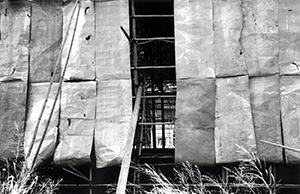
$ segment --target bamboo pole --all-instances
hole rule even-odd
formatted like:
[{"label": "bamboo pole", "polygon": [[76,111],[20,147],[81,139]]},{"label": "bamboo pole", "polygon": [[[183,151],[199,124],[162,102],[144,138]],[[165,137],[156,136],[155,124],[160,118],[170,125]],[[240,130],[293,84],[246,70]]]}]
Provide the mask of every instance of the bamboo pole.
[{"label": "bamboo pole", "polygon": [[41,120],[42,117],[44,113],[46,105],[48,101],[51,90],[53,85],[54,79],[55,76],[59,65],[60,65],[62,54],[63,49],[65,46],[67,38],[69,34],[69,30],[75,13],[76,8],[78,4],[76,2],[75,4],[72,12],[70,21],[67,27],[67,31],[65,35],[66,38],[65,38],[60,47],[57,60],[56,61],[55,67],[53,72],[53,76],[51,76],[49,85],[44,102],[42,108],[42,109],[38,117],[36,125],[34,129],[34,131],[31,143],[27,154],[26,157],[27,158],[29,157],[33,148],[34,142],[35,142],[38,130]]},{"label": "bamboo pole", "polygon": [[135,132],[137,124],[138,117],[140,106],[141,99],[142,93],[142,86],[139,86],[137,92],[137,97],[135,101],[133,113],[132,114],[130,128],[125,147],[125,152],[122,161],[121,169],[120,172],[117,187],[116,194],[125,194],[128,176],[131,159],[133,143],[135,135]]},{"label": "bamboo pole", "polygon": [[[67,56],[66,62],[65,62],[63,70],[61,74],[60,79],[59,86],[58,86],[56,94],[53,105],[52,106],[50,114],[47,121],[46,126],[43,133],[42,138],[40,142],[37,150],[33,159],[31,168],[32,170],[35,166],[35,163],[43,142],[45,138],[49,125],[52,117],[57,100],[61,90],[62,84],[67,67],[69,61],[72,48],[76,32],[79,16],[81,5],[79,1],[78,3],[79,5],[74,28],[72,36],[71,42]],[[66,38],[67,40],[67,37]]]},{"label": "bamboo pole", "polygon": [[275,143],[270,142],[263,140],[259,140],[264,143],[265,143],[278,147],[288,150],[289,150],[300,153],[300,149],[298,149],[290,147]]}]

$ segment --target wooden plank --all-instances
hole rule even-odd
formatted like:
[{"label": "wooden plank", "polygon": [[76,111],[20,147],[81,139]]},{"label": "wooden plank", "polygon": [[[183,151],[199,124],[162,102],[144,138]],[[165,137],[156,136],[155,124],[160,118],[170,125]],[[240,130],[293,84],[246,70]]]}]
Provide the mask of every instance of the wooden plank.
[{"label": "wooden plank", "polygon": [[137,97],[135,101],[133,113],[131,118],[131,122],[130,129],[127,139],[125,147],[125,151],[124,156],[122,160],[122,163],[118,181],[116,194],[125,194],[126,187],[131,158],[133,142],[134,140],[136,127],[138,118],[138,114],[139,112],[141,99],[142,93],[142,86],[139,86],[137,93]]}]

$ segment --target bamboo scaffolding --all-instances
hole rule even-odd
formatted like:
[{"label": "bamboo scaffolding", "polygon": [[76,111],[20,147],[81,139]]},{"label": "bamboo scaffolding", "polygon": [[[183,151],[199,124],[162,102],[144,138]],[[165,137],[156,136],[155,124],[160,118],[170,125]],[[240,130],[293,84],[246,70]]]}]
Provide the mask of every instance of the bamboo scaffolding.
[{"label": "bamboo scaffolding", "polygon": [[[72,48],[76,32],[79,16],[81,6],[80,2],[77,2],[78,6],[78,10],[77,14],[74,28],[73,32],[70,46],[68,52],[66,61],[62,72],[60,78],[59,86],[58,86],[56,94],[53,105],[52,106],[50,114],[47,121],[46,126],[43,133],[42,138],[40,142],[37,150],[33,159],[31,168],[32,170],[35,166],[35,163],[43,142],[45,138],[49,125],[52,117],[57,100],[61,90],[62,84],[67,67],[69,61]],[[67,39],[67,38],[68,37],[64,38]],[[72,22],[71,20],[70,22]]]}]

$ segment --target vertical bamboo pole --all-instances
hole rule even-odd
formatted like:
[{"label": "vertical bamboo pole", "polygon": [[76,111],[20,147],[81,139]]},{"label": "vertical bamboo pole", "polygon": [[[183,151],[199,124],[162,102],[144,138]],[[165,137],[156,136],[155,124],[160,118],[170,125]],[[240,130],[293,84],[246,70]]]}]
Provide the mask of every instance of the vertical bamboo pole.
[{"label": "vertical bamboo pole", "polygon": [[[134,92],[136,95],[139,84],[139,82],[138,71],[136,67],[138,66],[138,63],[137,44],[134,40],[132,43],[132,48],[133,66],[135,69],[133,70],[133,74],[134,80],[133,78],[134,84]],[[131,18],[131,31],[132,39],[135,39],[137,37],[136,30],[136,18],[132,17]],[[130,1],[131,13],[133,15],[135,15],[135,12],[134,1]]]},{"label": "vertical bamboo pole", "polygon": [[136,126],[137,124],[140,105],[142,93],[142,86],[139,86],[138,88],[134,106],[134,109],[132,114],[130,128],[125,147],[125,152],[123,157],[122,162],[121,168],[118,181],[116,194],[125,194],[129,170],[131,159],[133,143],[135,135]]}]

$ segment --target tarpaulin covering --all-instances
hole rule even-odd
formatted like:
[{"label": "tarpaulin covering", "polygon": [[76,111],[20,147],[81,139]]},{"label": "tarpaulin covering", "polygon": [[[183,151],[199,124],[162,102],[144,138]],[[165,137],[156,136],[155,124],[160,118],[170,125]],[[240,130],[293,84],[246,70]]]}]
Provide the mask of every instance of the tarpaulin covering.
[{"label": "tarpaulin covering", "polygon": [[90,161],[90,156],[92,147],[95,122],[96,96],[96,81],[90,81],[88,82],[67,82],[63,83],[62,91],[61,95],[61,115],[59,143],[58,147],[56,149],[54,157],[54,164],[64,165],[68,164],[73,165],[77,165],[86,163]]},{"label": "tarpaulin covering", "polygon": [[214,61],[212,60],[214,52],[213,35],[213,30],[212,25],[213,21],[212,16],[212,9],[213,9],[211,0],[194,0],[189,2],[183,1],[174,1],[175,13],[174,20],[175,18],[175,26],[176,48],[175,50],[176,54],[176,75],[177,79],[194,78],[208,78],[215,77],[214,66]]},{"label": "tarpaulin covering", "polygon": [[0,3],[0,14],[1,24],[0,28],[1,33],[0,40],[0,80],[22,79],[26,82],[28,74],[28,64],[29,38],[30,18],[26,15],[30,14],[30,5],[28,2],[20,3],[2,2],[4,3]]},{"label": "tarpaulin covering", "polygon": [[[196,1],[174,1],[176,68],[176,77],[178,84],[176,107],[177,114],[175,160],[182,161],[181,157],[187,150],[202,147],[200,138],[207,133],[200,133],[196,137],[183,132],[193,129],[193,126],[182,127],[184,123],[190,123],[190,117],[184,115],[182,109],[189,110],[186,115],[199,115],[199,110],[206,105],[188,103],[194,101],[195,95],[185,95],[189,92],[182,88],[182,80],[193,78],[195,85],[200,79],[216,77],[216,96],[211,95],[212,101],[215,101],[215,133],[213,137],[215,142],[216,163],[235,162],[245,158],[236,145],[243,146],[250,152],[256,152],[259,157],[268,161],[278,163],[283,162],[283,156],[282,149],[259,141],[264,140],[274,143],[293,146],[294,139],[287,135],[291,130],[293,134],[298,127],[283,127],[282,135],[280,111],[293,109],[292,102],[287,105],[280,103],[280,90],[292,100],[297,91],[294,86],[289,89],[284,83],[294,80],[293,76],[283,78],[284,81],[280,82],[281,76],[286,74],[293,75],[300,73],[300,63],[298,42],[300,20],[298,16],[300,12],[300,2],[290,1],[253,1],[249,0],[239,1],[214,0]],[[184,159],[194,161],[198,161],[205,158],[205,154],[198,152],[198,154],[185,154]],[[291,115],[287,112],[282,122],[287,124]],[[291,160],[290,151],[287,151],[287,161]],[[293,87],[295,91],[285,94],[287,89],[291,91]],[[200,128],[206,125],[199,123]],[[201,100],[200,95],[195,98]],[[190,148],[185,150],[180,147]],[[213,102],[206,102],[207,105]]]},{"label": "tarpaulin covering", "polygon": [[244,54],[249,76],[257,76],[270,75],[279,72],[278,63],[279,52],[278,45],[279,32],[278,25],[278,1],[256,1],[248,0],[243,2],[242,6],[243,16],[243,28],[241,32],[241,43],[243,47],[241,51]]},{"label": "tarpaulin covering", "polygon": [[125,79],[130,79],[130,49],[129,42],[125,35],[121,32],[120,25],[129,33],[129,21],[128,17],[129,13],[128,2],[127,0],[119,0],[117,1],[103,1],[95,2],[96,26],[96,38],[95,42],[96,48],[96,72],[98,80]]},{"label": "tarpaulin covering", "polygon": [[214,1],[214,11],[213,9],[214,17],[214,31],[215,29],[214,38],[214,61],[216,66],[215,71],[217,77],[232,76],[239,75],[243,75],[247,73],[246,64],[243,52],[243,46],[241,42],[241,34],[243,27],[242,1],[234,1],[221,0],[217,1]]},{"label": "tarpaulin covering", "polygon": [[0,4],[0,159],[12,157],[24,157],[23,148],[24,126],[26,109],[27,83],[28,69],[28,55],[30,19],[27,15],[30,13],[30,4],[27,2],[22,3],[20,2],[16,3],[7,1],[1,1]]},{"label": "tarpaulin covering", "polygon": [[249,80],[248,76],[238,76],[240,77],[221,78],[216,80],[216,110],[215,114],[216,118],[215,123],[215,138],[216,160],[217,163],[224,163],[237,162],[240,160],[248,158],[247,154],[237,147],[237,145],[244,147],[247,151],[252,152],[256,152],[256,143],[253,124],[250,102]]},{"label": "tarpaulin covering", "polygon": [[126,138],[129,132],[131,117],[132,109],[131,80],[111,80],[107,81],[98,81],[97,102],[97,115],[95,135],[96,166],[99,168],[107,166],[120,164],[122,160],[124,153],[124,149],[126,142]]},{"label": "tarpaulin covering", "polygon": [[265,77],[256,77],[250,78],[250,92],[251,106],[254,126],[257,146],[257,151],[259,158],[263,159],[270,162],[277,162],[275,163],[283,162],[282,148],[281,148],[261,142],[263,140],[279,144],[282,144],[280,117],[280,95],[279,74],[271,76]]},{"label": "tarpaulin covering", "polygon": [[279,38],[280,36],[279,43],[279,56],[280,74],[300,74],[300,46],[299,48],[300,41],[299,37],[300,25],[300,19],[299,15],[300,11],[300,1],[286,0],[284,1],[279,1]]},{"label": "tarpaulin covering", "polygon": [[[64,79],[67,80],[78,80],[76,81],[85,80],[95,80],[95,53],[94,49],[95,35],[94,31],[95,26],[94,17],[94,6],[91,0],[83,0],[79,3],[81,4],[80,9],[79,15],[78,22],[76,26],[76,31],[73,43],[72,51],[70,56],[68,65]],[[74,10],[74,6],[77,1],[71,1],[63,6],[63,35],[65,35],[68,29],[69,24],[71,21],[71,17]],[[70,45],[72,35],[74,30],[76,17],[77,17],[77,9],[73,17],[72,24],[70,27],[68,37],[62,37],[67,39],[66,45]],[[65,46],[62,62],[64,66],[64,64],[68,55],[67,54],[69,48]]]},{"label": "tarpaulin covering", "polygon": [[26,95],[27,83],[22,81],[15,81],[11,82],[0,82],[0,143],[0,160],[4,158],[14,157],[23,157],[23,133],[25,117],[26,103]]},{"label": "tarpaulin covering", "polygon": [[99,168],[120,164],[124,154],[124,149],[126,142],[126,138],[129,131],[132,111],[132,97],[131,88],[130,65],[130,49],[129,42],[120,29],[120,25],[129,33],[128,4],[128,0],[121,0],[117,1],[99,1],[95,2],[96,25],[96,37],[95,41],[96,49],[96,73],[98,81],[97,88],[97,107],[96,116],[95,143],[96,165]]},{"label": "tarpaulin covering", "polygon": [[[45,100],[49,85],[49,83],[34,83],[30,85],[29,90],[28,109],[28,113],[25,130],[24,150],[27,157],[26,160],[28,167],[31,167],[39,145],[41,141],[44,132],[46,128],[47,123],[51,110],[53,106],[56,93],[58,87],[57,83],[53,84],[52,89],[45,107],[44,112],[39,125],[37,132],[36,138],[29,156],[28,155],[34,136],[36,125],[38,121],[39,116],[43,108],[44,100]],[[45,138],[43,142],[37,158],[34,165],[38,166],[46,160],[52,158],[57,142],[57,137],[59,118],[59,102],[57,102],[54,108],[54,110]]]},{"label": "tarpaulin covering", "polygon": [[[282,162],[282,149],[260,142],[265,140],[299,149],[299,114],[298,107],[300,63],[299,33],[300,29],[300,2],[292,0],[271,1],[233,0],[175,0],[174,4],[176,75],[178,86],[176,106],[176,142],[175,157],[176,161],[188,160],[203,164],[235,162],[243,158],[236,145],[244,146],[250,152],[257,152],[259,157],[271,162]],[[120,29],[120,25],[129,33],[128,0],[101,1],[82,0],[76,33],[62,91],[61,113],[58,108],[60,102],[59,98],[47,135],[37,162],[38,164],[51,157],[57,144],[57,127],[61,128],[60,144],[56,150],[55,163],[60,164],[69,163],[73,165],[89,162],[94,131],[97,167],[119,164],[122,158],[132,110],[130,63],[130,47],[128,39]],[[0,70],[1,126],[0,157],[13,157],[18,151],[22,156],[22,148],[17,146],[25,128],[25,153],[28,151],[37,119],[42,107],[57,58],[60,44],[67,29],[75,1],[47,0],[21,2],[7,1],[0,2]],[[31,155],[27,160],[30,164],[48,117],[57,84],[54,84]],[[286,160],[290,163],[300,163],[300,154],[286,150]],[[27,126],[24,126],[26,97],[27,95]],[[59,80],[61,69],[60,65],[55,78],[55,83]],[[62,65],[68,56],[66,48],[63,53]],[[75,25],[72,25],[68,36],[69,42]],[[26,94],[28,83],[30,94]]]},{"label": "tarpaulin covering", "polygon": [[[281,76],[281,106],[282,116],[283,136],[285,145],[296,149],[300,149],[300,92],[300,76]],[[289,163],[299,163],[300,153],[288,150],[285,150],[286,161]]]},{"label": "tarpaulin covering", "polygon": [[[62,15],[62,0],[40,0],[38,1],[33,1],[32,6],[31,20],[31,25],[30,58],[30,82],[45,82],[49,81],[54,71],[55,66],[60,45],[62,40]],[[60,69],[59,67],[55,77],[55,81],[59,81]]]},{"label": "tarpaulin covering", "polygon": [[204,79],[202,80],[177,80],[177,90],[178,94],[176,100],[176,129],[175,133],[176,133],[175,143],[176,147],[175,151],[176,161],[178,163],[184,162],[188,159],[190,163],[195,163],[203,165],[211,164],[215,164],[214,138],[215,116],[215,79]]}]

